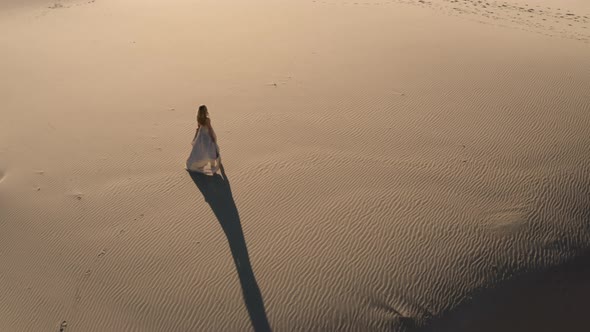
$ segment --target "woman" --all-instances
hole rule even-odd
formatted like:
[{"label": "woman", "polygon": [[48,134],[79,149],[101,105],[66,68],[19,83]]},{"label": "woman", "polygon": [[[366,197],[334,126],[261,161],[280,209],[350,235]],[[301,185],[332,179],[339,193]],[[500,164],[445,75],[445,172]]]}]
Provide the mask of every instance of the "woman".
[{"label": "woman", "polygon": [[217,137],[212,127],[207,108],[205,105],[201,105],[198,110],[197,115],[197,122],[198,126],[192,143],[193,148],[189,157],[186,163],[186,170],[191,171],[206,173],[205,167],[210,164],[210,171],[213,175],[218,171],[220,162],[219,159],[219,150],[217,144]]}]

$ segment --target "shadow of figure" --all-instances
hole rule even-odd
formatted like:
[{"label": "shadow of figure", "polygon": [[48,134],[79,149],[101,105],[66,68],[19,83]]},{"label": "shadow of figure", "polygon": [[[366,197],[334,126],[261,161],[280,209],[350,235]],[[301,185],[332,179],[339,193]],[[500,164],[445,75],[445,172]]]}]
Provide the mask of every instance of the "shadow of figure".
[{"label": "shadow of figure", "polygon": [[256,281],[249,257],[246,244],[241,225],[239,214],[232,195],[229,180],[223,168],[222,164],[220,169],[223,176],[217,174],[211,176],[194,172],[188,172],[196,185],[203,195],[219,222],[227,238],[241,285],[245,304],[253,327],[255,332],[271,331],[267,317],[261,292]]}]

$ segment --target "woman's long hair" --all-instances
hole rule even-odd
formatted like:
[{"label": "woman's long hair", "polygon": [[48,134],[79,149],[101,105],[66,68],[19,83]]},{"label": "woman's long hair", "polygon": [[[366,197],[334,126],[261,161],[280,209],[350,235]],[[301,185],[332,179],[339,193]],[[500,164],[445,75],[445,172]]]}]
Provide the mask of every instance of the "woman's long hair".
[{"label": "woman's long hair", "polygon": [[200,105],[197,114],[197,121],[199,125],[203,126],[207,126],[209,125],[209,121],[208,112],[206,105]]}]

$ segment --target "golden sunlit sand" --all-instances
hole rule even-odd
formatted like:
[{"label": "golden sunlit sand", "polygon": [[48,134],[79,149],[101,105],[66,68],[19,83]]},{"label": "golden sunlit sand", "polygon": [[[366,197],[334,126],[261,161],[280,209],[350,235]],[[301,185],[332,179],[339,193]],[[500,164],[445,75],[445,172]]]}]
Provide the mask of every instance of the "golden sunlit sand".
[{"label": "golden sunlit sand", "polygon": [[[229,331],[590,331],[585,312],[590,286],[590,3],[576,0],[470,1],[437,0],[361,1],[200,1],[176,0],[10,1],[0,3],[0,275],[0,331]],[[217,136],[224,168],[222,175],[188,174],[184,169],[196,125],[195,116],[198,105],[207,104]]]}]

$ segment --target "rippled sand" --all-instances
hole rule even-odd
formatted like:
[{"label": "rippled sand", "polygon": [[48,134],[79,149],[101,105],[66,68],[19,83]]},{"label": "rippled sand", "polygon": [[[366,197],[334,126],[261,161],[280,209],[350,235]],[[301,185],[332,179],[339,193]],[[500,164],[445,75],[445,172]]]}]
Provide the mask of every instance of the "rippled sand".
[{"label": "rippled sand", "polygon": [[[0,330],[13,331],[279,331],[590,331],[584,311],[590,291],[590,4],[574,0],[513,2],[457,1],[198,1],[112,0],[39,2],[4,2],[0,7],[0,252]],[[197,105],[207,104],[220,142],[224,176],[189,175],[183,168],[195,127]]]}]

